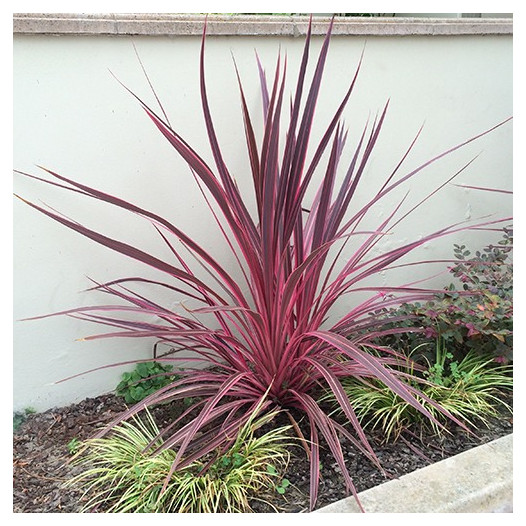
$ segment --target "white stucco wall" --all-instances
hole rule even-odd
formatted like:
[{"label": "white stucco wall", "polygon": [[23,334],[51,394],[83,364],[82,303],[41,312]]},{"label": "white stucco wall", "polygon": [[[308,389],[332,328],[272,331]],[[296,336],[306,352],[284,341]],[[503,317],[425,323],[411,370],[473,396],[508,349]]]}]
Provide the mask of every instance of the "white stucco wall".
[{"label": "white stucco wall", "polygon": [[[110,71],[149,103],[155,104],[128,36],[14,35],[14,169],[39,174],[35,165],[42,165],[74,179],[139,204],[169,218],[221,258],[225,254],[202,199],[186,166],[150,122],[135,100],[113,78]],[[381,109],[389,97],[392,103],[367,176],[372,189],[377,189],[404,152],[424,120],[423,136],[405,165],[409,169],[512,115],[512,35],[473,35],[469,36],[335,36],[332,41],[317,114],[320,126],[314,129],[314,138],[319,137],[344,93],[366,41],[365,56],[359,82],[344,117],[350,129],[348,144],[353,144],[368,116]],[[137,275],[153,275],[150,270],[61,227],[16,199],[14,208],[14,410],[30,406],[40,410],[108,392],[115,387],[123,368],[111,368],[55,385],[58,380],[106,364],[151,356],[152,342],[120,339],[85,342],[74,341],[101,329],[65,316],[24,322],[19,319],[106,301],[104,294],[80,291],[91,286],[87,276],[99,281]],[[235,56],[257,125],[261,124],[259,88],[254,48],[270,73],[279,47],[287,54],[290,80],[297,70],[304,39],[289,37],[217,36],[208,39],[206,60],[210,102],[224,155],[241,188],[251,188],[237,86],[230,52]],[[200,40],[198,36],[137,36],[133,40],[174,128],[207,159],[211,159],[199,99],[198,66]],[[457,183],[512,189],[512,124],[506,125],[421,174],[410,187],[412,203],[479,153],[480,157],[459,178]],[[14,175],[14,191],[29,200],[42,201],[85,224],[163,256],[167,253],[150,225],[91,200]],[[511,196],[447,187],[399,229],[397,240],[410,239],[442,226],[471,217],[511,215]],[[451,257],[453,241],[482,246],[493,238],[485,232],[454,237],[426,250],[430,257]],[[315,37],[314,48],[318,48],[322,39]]]}]

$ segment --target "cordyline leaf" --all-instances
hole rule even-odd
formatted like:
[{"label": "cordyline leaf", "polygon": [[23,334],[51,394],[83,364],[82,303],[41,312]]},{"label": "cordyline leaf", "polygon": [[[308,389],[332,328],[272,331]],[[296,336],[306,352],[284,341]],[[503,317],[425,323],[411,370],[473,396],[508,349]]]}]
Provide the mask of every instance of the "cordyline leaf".
[{"label": "cordyline leaf", "polygon": [[251,167],[256,201],[258,205],[258,216],[261,221],[262,187],[260,169],[259,153],[258,152],[255,134],[249,112],[236,63],[234,60],[234,64],[238,81],[242,105],[243,115],[247,145]]},{"label": "cordyline leaf", "polygon": [[[389,102],[359,130],[342,178],[339,171],[349,136],[341,118],[355,86],[363,57],[363,51],[346,92],[328,121],[319,125],[316,110],[332,31],[331,21],[309,80],[311,27],[309,23],[294,93],[289,102],[289,124],[282,126],[288,101],[285,95],[287,61],[278,55],[272,80],[268,79],[256,53],[264,116],[262,134],[256,132],[236,62],[233,66],[238,85],[254,203],[247,203],[228,167],[214,125],[205,76],[205,23],[199,58],[199,89],[204,125],[215,168],[173,129],[141,61],[141,66],[163,116],[159,115],[124,85],[162,135],[186,163],[225,242],[225,253],[233,257],[244,282],[238,284],[235,271],[220,264],[207,250],[164,217],[44,168],[51,180],[20,172],[25,177],[120,208],[149,222],[169,256],[161,260],[145,250],[99,233],[49,208],[20,199],[39,212],[94,241],[160,272],[164,280],[138,276],[117,278],[88,289],[110,295],[118,304],[65,309],[58,313],[31,317],[35,319],[61,314],[113,328],[109,333],[90,336],[84,339],[144,337],[173,345],[172,355],[157,359],[174,365],[190,361],[192,366],[180,371],[181,377],[123,412],[97,435],[104,436],[112,427],[152,405],[195,399],[178,418],[160,430],[164,446],[177,451],[170,475],[194,461],[224,453],[233,442],[237,431],[259,411],[271,413],[280,408],[305,414],[310,431],[310,508],[316,505],[320,474],[320,447],[326,444],[334,457],[349,492],[358,497],[342,451],[341,438],[349,440],[375,464],[379,464],[340,382],[345,376],[378,380],[438,425],[442,426],[420,402],[425,401],[459,425],[464,424],[409,384],[418,366],[374,339],[415,329],[387,328],[385,318],[369,316],[379,310],[430,297],[439,289],[423,287],[424,280],[383,286],[370,280],[391,269],[451,261],[443,259],[410,261],[402,260],[424,244],[460,231],[497,228],[505,219],[453,224],[381,252],[379,243],[398,225],[472,164],[472,159],[453,175],[447,177],[407,212],[407,189],[401,188],[430,165],[505,124],[509,118],[405,172],[400,171],[421,132],[421,128],[379,190],[353,208],[358,193],[367,190],[366,174],[388,114]],[[331,390],[348,422],[339,421],[325,413],[314,397],[320,387]],[[362,224],[388,196],[399,189],[404,193],[373,227],[362,228]],[[368,294],[336,319],[330,319],[334,305],[352,293]],[[312,127],[320,125],[323,134],[316,144],[311,144]],[[126,318],[128,314],[144,314],[146,321]],[[148,448],[157,454],[159,442],[154,438]],[[197,270],[206,272],[207,282],[197,277]],[[173,304],[183,306],[182,314],[174,312]],[[475,186],[460,185],[471,189],[490,190]],[[365,349],[378,349],[378,357]],[[190,350],[192,358],[180,354]],[[400,316],[390,322],[408,319]]]},{"label": "cordyline leaf", "polygon": [[311,435],[311,450],[310,459],[310,486],[311,490],[310,507],[313,508],[317,497],[319,485],[319,471],[320,467],[319,452],[319,442],[318,435],[314,419],[310,419]]},{"label": "cordyline leaf", "polygon": [[[203,285],[198,280],[167,263],[143,251],[125,243],[108,237],[99,233],[51,212],[18,196],[16,196],[30,206],[44,214],[100,244],[104,245],[131,258],[142,262],[156,269],[189,283]],[[213,295],[216,295],[215,291],[207,288],[207,292]]]},{"label": "cordyline leaf", "polygon": [[309,418],[311,427],[311,500],[310,504],[312,509],[314,507],[317,497],[319,474],[319,443],[317,435],[316,426],[320,429],[343,475],[348,491],[352,491],[362,511],[364,511],[359,500],[351,478],[346,467],[341,445],[331,418],[326,415],[316,403],[308,394],[292,391],[292,393],[298,400],[304,409]]},{"label": "cordyline leaf", "polygon": [[[254,421],[261,413],[269,408],[272,404],[268,399],[269,387],[260,398],[253,401],[248,399],[244,400],[236,400],[232,402],[227,402],[215,408],[211,413],[211,421],[228,411],[229,415],[222,423],[203,434],[194,442],[194,446],[200,447],[200,443],[206,444],[205,449],[201,449],[196,453],[187,456],[179,467],[185,467],[203,455],[203,450],[206,454],[218,449],[226,440],[232,443],[236,441],[237,432],[245,425]],[[252,406],[240,416],[237,416],[238,410],[242,405],[248,403]],[[277,413],[274,409],[266,414],[266,419],[270,420]],[[166,444],[162,446],[165,448]]]},{"label": "cordyline leaf", "polygon": [[145,283],[150,285],[154,285],[171,290],[172,291],[194,299],[200,301],[204,299],[200,296],[194,295],[189,292],[169,284],[141,277],[131,277],[127,278],[122,278],[103,283],[97,283],[92,287],[84,290],[86,291],[97,290],[106,291],[110,293],[114,291],[107,290],[115,285],[119,285],[123,283]]},{"label": "cordyline leaf", "polygon": [[[109,368],[120,367],[124,366],[135,365],[139,363],[148,363],[152,361],[151,358],[141,360],[137,360],[137,359],[120,362],[114,362],[110,364],[102,366],[97,367],[86,371],[63,378],[53,383],[56,385],[77,378],[81,376],[99,371]],[[171,358],[160,358],[156,361],[172,364],[177,361],[177,359]]]},{"label": "cordyline leaf", "polygon": [[468,185],[462,184],[455,184],[453,185],[462,188],[472,189],[484,191],[502,193],[509,194],[513,194],[513,192],[508,190],[491,188],[475,186]]},{"label": "cordyline leaf", "polygon": [[258,68],[262,96],[262,100],[263,118],[266,120],[268,114],[269,102],[269,97],[266,76],[264,69],[260,61],[257,51],[255,54]]},{"label": "cordyline leaf", "polygon": [[415,398],[406,385],[398,380],[395,375],[385,368],[381,361],[369,354],[362,351],[347,339],[337,334],[326,331],[315,331],[304,336],[307,337],[314,337],[326,342],[350,358],[363,366],[373,376],[381,381],[405,401],[425,415],[425,416],[439,425],[441,425],[431,413]]},{"label": "cordyline leaf", "polygon": [[[243,300],[243,296],[239,290],[236,283],[222,267],[205,251],[196,243],[179,229],[165,219],[159,216],[123,200],[74,181],[46,168],[39,167],[54,177],[69,184],[73,185],[76,189],[72,189],[22,172],[16,172],[22,175],[33,178],[52,185],[61,186],[71,191],[79,190],[80,192],[124,209],[138,214],[151,219],[156,222],[162,225],[175,235],[219,274],[225,282],[232,288],[233,292],[239,300]],[[60,222],[56,214],[54,216],[49,212],[17,196],[23,201]],[[62,223],[68,226],[67,222]]]},{"label": "cordyline leaf", "polygon": [[204,23],[203,34],[200,58],[200,84],[202,105],[209,139],[213,154],[220,177],[228,197],[229,204],[235,209],[236,214],[240,219],[245,231],[249,230],[254,238],[257,239],[258,235],[256,228],[244,203],[230,175],[222,157],[212,120],[208,103],[206,92],[204,61],[206,22]]},{"label": "cordyline leaf", "polygon": [[374,458],[375,456],[374,452],[368,442],[364,432],[357,418],[350,402],[343,388],[335,375],[332,373],[330,368],[317,361],[306,358],[305,362],[311,365],[320,372],[326,381],[329,388],[334,394],[339,404],[347,417],[349,421],[357,432],[359,437],[372,457]]},{"label": "cordyline leaf", "polygon": [[245,376],[245,373],[240,373],[228,379],[221,385],[216,394],[207,401],[199,415],[189,426],[188,430],[178,450],[172,466],[163,485],[163,491],[169,483],[172,474],[181,462],[183,455],[192,439],[200,429],[203,424],[209,419],[211,413],[219,402],[229,391],[235,385]]}]

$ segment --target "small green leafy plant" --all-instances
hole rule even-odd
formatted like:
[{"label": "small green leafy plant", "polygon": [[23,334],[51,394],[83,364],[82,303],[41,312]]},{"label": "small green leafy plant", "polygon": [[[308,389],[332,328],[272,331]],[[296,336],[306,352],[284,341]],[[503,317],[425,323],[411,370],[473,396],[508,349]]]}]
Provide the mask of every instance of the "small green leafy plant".
[{"label": "small green leafy plant", "polygon": [[[290,485],[290,481],[286,478],[281,478],[278,483],[275,484],[275,489],[278,493],[284,495],[287,489]],[[278,473],[275,467],[274,466],[269,464],[267,468],[268,473],[274,476],[279,477]]]},{"label": "small green leafy plant", "polygon": [[[164,443],[158,436],[159,431],[150,413],[146,411],[146,420],[134,417],[132,421],[124,421],[113,429],[112,434],[106,437],[85,441],[85,450],[76,461],[87,469],[66,484],[83,488],[88,499],[83,511],[88,511],[100,505],[108,512],[135,512],[158,513],[182,512],[195,513],[250,512],[249,498],[259,499],[258,493],[275,487],[275,480],[279,477],[275,468],[272,472],[268,470],[268,465],[283,467],[287,460],[288,426],[274,429],[257,437],[255,431],[272,419],[277,413],[268,413],[261,417],[251,417],[244,425],[227,451],[219,450],[212,451],[207,458],[185,462],[184,467],[172,473],[172,466],[177,454],[170,448],[159,450]],[[285,479],[280,482],[282,488]]]},{"label": "small green leafy plant", "polygon": [[290,484],[290,482],[287,478],[283,478],[279,484],[275,486],[277,492],[281,494],[284,494]]},{"label": "small green leafy plant", "polygon": [[436,352],[434,362],[429,364],[427,370],[423,372],[423,376],[428,379],[431,383],[439,386],[448,387],[466,378],[468,373],[459,366],[452,353],[446,350],[443,339],[439,338],[436,345]]},{"label": "small green leafy plant", "polygon": [[80,442],[78,438],[74,437],[68,442],[67,447],[69,454],[72,455],[76,454],[79,449],[80,445]]},{"label": "small green leafy plant", "polygon": [[139,402],[152,393],[174,381],[175,375],[169,374],[172,370],[172,366],[153,361],[151,362],[140,362],[133,371],[123,373],[122,378],[116,389],[117,395],[123,397],[127,404],[131,404]]},{"label": "small green leafy plant", "polygon": [[30,407],[26,407],[23,412],[14,412],[13,415],[13,430],[15,431],[26,421],[28,416],[32,414],[36,413],[36,410]]}]

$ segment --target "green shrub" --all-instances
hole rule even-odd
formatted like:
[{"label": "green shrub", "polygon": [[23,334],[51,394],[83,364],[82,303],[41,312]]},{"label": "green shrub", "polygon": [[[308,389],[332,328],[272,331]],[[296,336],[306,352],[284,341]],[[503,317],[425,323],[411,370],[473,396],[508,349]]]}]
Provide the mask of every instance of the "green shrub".
[{"label": "green shrub", "polygon": [[[154,450],[163,446],[163,441],[159,437],[159,431],[150,413],[146,412],[146,421],[134,416],[133,421],[125,421],[115,427],[107,437],[85,441],[83,449],[75,461],[86,469],[66,484],[82,488],[88,500],[83,509],[88,511],[101,505],[106,512],[131,512],[160,513],[180,512],[197,513],[250,512],[249,498],[261,499],[258,495],[262,491],[276,488],[281,480],[278,471],[282,469],[288,457],[286,448],[288,427],[276,428],[257,437],[255,431],[274,417],[277,413],[268,413],[262,417],[248,419],[227,451],[216,450],[207,458],[192,462],[185,467],[170,473],[177,453],[171,449],[163,449],[154,455]],[[166,483],[166,491],[161,490]]]},{"label": "green shrub", "polygon": [[152,393],[174,381],[175,375],[168,374],[172,371],[172,366],[153,361],[153,362],[140,362],[133,371],[123,373],[122,378],[116,389],[117,394],[125,399],[126,403],[131,404],[139,402]]},{"label": "green shrub", "polygon": [[[495,245],[487,245],[482,252],[477,251],[473,257],[465,245],[454,245],[454,255],[459,262],[449,269],[457,284],[452,283],[427,303],[404,303],[399,308],[377,314],[398,320],[389,326],[423,328],[423,332],[406,333],[392,336],[379,342],[406,353],[418,347],[422,349],[421,344],[440,338],[446,343],[449,350],[460,361],[470,350],[485,356],[493,356],[497,362],[507,363],[513,360],[513,265],[510,257],[513,244],[513,230],[505,227],[501,240]],[[425,355],[421,357],[414,356],[417,361],[425,360]]]}]

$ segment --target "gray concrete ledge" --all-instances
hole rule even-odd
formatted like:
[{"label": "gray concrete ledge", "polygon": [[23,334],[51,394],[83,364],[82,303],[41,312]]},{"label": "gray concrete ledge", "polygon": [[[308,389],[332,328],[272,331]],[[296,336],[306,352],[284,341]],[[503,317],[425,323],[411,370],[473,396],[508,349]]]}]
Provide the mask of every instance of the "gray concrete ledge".
[{"label": "gray concrete ledge", "polygon": [[[193,36],[202,35],[204,15],[171,14],[159,13],[146,14],[26,13],[14,13],[13,18],[13,34],[90,35],[138,35],[161,36]],[[336,18],[332,34],[338,35],[387,36],[410,36],[501,35],[509,35],[513,33],[513,20],[504,18],[499,19],[461,18],[422,19],[416,18]],[[267,35],[290,36],[300,36],[306,33],[309,17],[298,16],[211,15],[208,18],[208,34],[228,36],[263,36]],[[329,18],[318,16],[313,19],[313,35],[325,34]]]},{"label": "gray concrete ledge", "polygon": [[[491,513],[513,511],[513,433],[506,436],[462,453],[360,493],[359,497],[366,513]],[[318,513],[360,513],[354,497],[349,497],[315,511]]]}]

